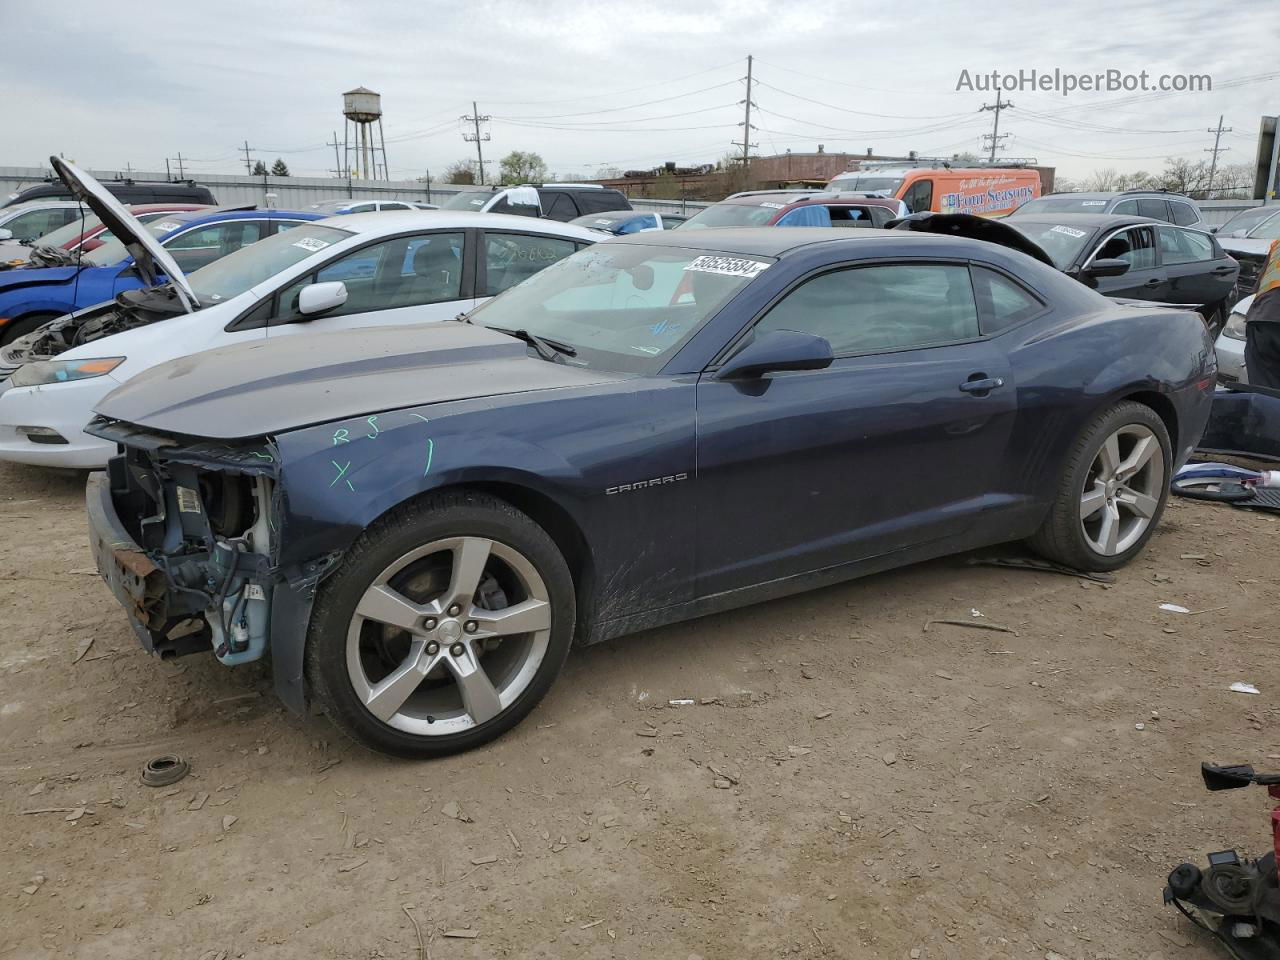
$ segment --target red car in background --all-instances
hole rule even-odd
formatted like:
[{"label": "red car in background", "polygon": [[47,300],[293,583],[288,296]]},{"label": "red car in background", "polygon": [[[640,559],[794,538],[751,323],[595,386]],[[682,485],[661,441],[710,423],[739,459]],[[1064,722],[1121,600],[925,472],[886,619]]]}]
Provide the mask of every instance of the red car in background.
[{"label": "red car in background", "polygon": [[848,227],[883,228],[889,221],[905,215],[906,211],[901,201],[893,198],[873,197],[857,194],[817,190],[763,190],[737,193],[702,210],[677,228],[683,230],[710,227],[743,227],[747,226]]},{"label": "red car in background", "polygon": [[[0,269],[9,269],[27,265],[37,248],[46,248],[53,251],[64,251],[68,254],[78,251],[88,252],[97,248],[111,238],[104,223],[86,208],[84,218],[75,220],[39,238],[31,245],[12,243],[0,244]],[[206,205],[190,203],[161,203],[126,205],[127,209],[141,222],[146,223],[168,214],[213,208]],[[55,255],[44,266],[53,266],[72,258]]]}]

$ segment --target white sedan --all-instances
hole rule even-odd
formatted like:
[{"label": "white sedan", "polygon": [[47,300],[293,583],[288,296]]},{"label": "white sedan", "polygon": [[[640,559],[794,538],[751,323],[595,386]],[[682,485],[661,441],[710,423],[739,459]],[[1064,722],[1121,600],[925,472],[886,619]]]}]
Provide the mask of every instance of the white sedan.
[{"label": "white sedan", "polygon": [[1250,294],[1234,306],[1215,343],[1215,351],[1217,358],[1219,379],[1223,382],[1235,382],[1248,383],[1247,373],[1244,362],[1246,318],[1254,297]]},{"label": "white sedan", "polygon": [[114,452],[114,445],[82,432],[99,400],[123,382],[160,363],[230,344],[363,326],[417,323],[451,318],[601,237],[599,233],[557,222],[524,217],[447,211],[421,211],[347,215],[307,223],[245,247],[185,277],[164,249],[96,181],[67,163],[59,171],[119,238],[128,235],[141,255],[134,257],[144,278],[168,280],[125,297],[62,317],[7,346],[0,359],[6,366],[22,363],[0,387],[0,460],[59,467],[100,468]]}]

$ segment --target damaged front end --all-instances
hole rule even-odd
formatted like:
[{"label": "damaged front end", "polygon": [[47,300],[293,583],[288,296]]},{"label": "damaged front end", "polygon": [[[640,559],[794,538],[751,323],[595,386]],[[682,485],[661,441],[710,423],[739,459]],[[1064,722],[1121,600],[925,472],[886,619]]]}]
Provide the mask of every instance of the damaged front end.
[{"label": "damaged front end", "polygon": [[185,312],[180,299],[172,287],[166,286],[121,292],[114,300],[65,315],[41,326],[0,349],[0,379],[10,374],[24,364],[52,359],[69,349],[118,333],[152,324]]},{"label": "damaged front end", "polygon": [[91,475],[87,492],[91,542],[98,571],[127,610],[136,633],[148,650],[166,658],[211,649],[220,661],[229,666],[260,659],[268,647],[272,595],[278,580],[278,455],[269,439],[227,442],[165,436],[99,417],[87,429],[91,434],[121,444],[124,452],[109,461],[106,473]]}]

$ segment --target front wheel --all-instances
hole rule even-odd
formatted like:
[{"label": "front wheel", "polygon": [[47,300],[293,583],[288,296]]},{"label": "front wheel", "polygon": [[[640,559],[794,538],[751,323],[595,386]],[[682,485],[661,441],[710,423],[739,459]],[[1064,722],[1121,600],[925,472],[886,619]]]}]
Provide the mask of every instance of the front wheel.
[{"label": "front wheel", "polygon": [[51,313],[28,314],[15,320],[0,328],[0,346],[6,346],[16,340],[34,331],[45,324],[57,319],[63,314]]},{"label": "front wheel", "polygon": [[402,508],[368,528],[339,568],[321,587],[312,615],[308,641],[308,675],[318,699],[332,720],[351,737],[381,752],[416,758],[443,756],[486,743],[516,725],[547,692],[564,662],[574,631],[575,601],[572,577],[556,545],[540,526],[505,502],[482,494],[459,492],[431,497]]},{"label": "front wheel", "polygon": [[1070,450],[1048,519],[1030,541],[1031,548],[1047,558],[1080,570],[1109,571],[1125,565],[1142,550],[1154,532],[1168,497],[1168,478],[1172,469],[1171,443],[1163,421],[1150,407],[1127,400],[1102,413],[1083,430]]}]

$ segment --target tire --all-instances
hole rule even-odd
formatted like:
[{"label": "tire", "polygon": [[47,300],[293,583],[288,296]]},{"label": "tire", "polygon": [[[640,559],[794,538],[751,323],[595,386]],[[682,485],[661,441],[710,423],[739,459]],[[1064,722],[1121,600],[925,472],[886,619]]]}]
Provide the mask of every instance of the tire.
[{"label": "tire", "polygon": [[383,753],[412,758],[431,758],[461,752],[491,741],[519,723],[545,695],[562,667],[575,632],[575,587],[565,560],[549,535],[527,516],[500,499],[473,491],[440,493],[403,506],[370,526],[357,540],[337,570],[321,584],[309,624],[306,658],[307,677],[316,700],[335,724],[353,739]]},{"label": "tire", "polygon": [[[1141,552],[1155,530],[1167,502],[1172,465],[1171,444],[1165,424],[1150,407],[1126,400],[1100,414],[1081,432],[1068,453],[1050,513],[1028,545],[1045,558],[1079,570],[1106,572],[1123,566]],[[1139,468],[1130,472],[1140,445],[1146,455]],[[1119,471],[1107,471],[1111,463],[1117,463]]]},{"label": "tire", "polygon": [[24,316],[13,321],[0,330],[0,346],[6,346],[15,340],[35,330],[39,327],[58,318],[62,314],[52,313],[39,313]]}]

